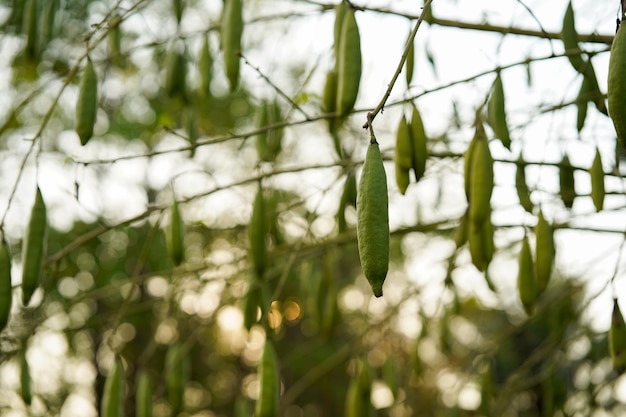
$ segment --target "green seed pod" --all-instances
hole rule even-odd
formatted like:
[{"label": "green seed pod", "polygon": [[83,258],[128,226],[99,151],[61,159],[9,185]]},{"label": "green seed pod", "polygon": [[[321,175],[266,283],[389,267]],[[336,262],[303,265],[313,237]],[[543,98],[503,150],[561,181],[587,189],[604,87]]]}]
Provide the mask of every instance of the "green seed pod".
[{"label": "green seed pod", "polygon": [[174,200],[171,207],[171,214],[167,237],[168,237],[168,251],[171,258],[175,265],[180,265],[183,261],[185,256],[184,243],[184,223],[179,209],[178,202]]},{"label": "green seed pod", "polygon": [[251,275],[248,282],[248,291],[246,295],[244,307],[244,326],[249,332],[252,326],[258,322],[258,309],[262,302],[262,295],[260,282],[255,277]]},{"label": "green seed pod", "polygon": [[467,238],[469,246],[472,262],[477,269],[482,272],[486,271],[488,266],[492,259],[495,251],[494,236],[494,229],[489,214],[486,219],[481,223],[471,222],[469,217],[467,227],[468,231]]},{"label": "green seed pod", "polygon": [[262,188],[259,186],[254,202],[250,221],[248,229],[248,234],[250,245],[250,253],[253,266],[257,278],[262,279],[265,272],[267,261],[267,254],[266,239],[267,235],[266,212],[265,202]]},{"label": "green seed pod", "polygon": [[464,245],[468,239],[468,224],[469,212],[467,209],[460,220],[459,224],[455,230],[454,239],[455,245],[457,249]]},{"label": "green seed pod", "polygon": [[583,81],[577,99],[576,103],[577,109],[577,129],[579,133],[583,129],[588,109],[588,101],[587,97],[593,92],[593,86],[587,77],[583,77]]},{"label": "green seed pod", "polygon": [[184,9],[184,4],[183,0],[173,0],[173,8],[177,22],[180,25],[181,20]]},{"label": "green seed pod", "polygon": [[410,171],[401,167],[396,163],[395,166],[395,173],[396,183],[401,194],[404,195],[410,183]]},{"label": "green seed pod", "polygon": [[357,98],[360,84],[362,60],[361,59],[361,50],[359,29],[355,17],[355,13],[353,9],[349,8],[345,13],[344,20],[342,27],[341,38],[339,53],[337,57],[337,96],[336,111],[340,116],[344,116],[350,112],[353,108]]},{"label": "green seed pod", "polygon": [[344,24],[344,19],[348,6],[346,2],[342,0],[335,8],[334,36],[334,50],[335,58],[338,60],[341,41],[343,24]]},{"label": "green seed pod", "polygon": [[26,350],[25,348],[19,353],[20,359],[20,383],[21,391],[20,389],[22,399],[25,404],[30,405],[32,400],[31,383],[31,375],[28,361],[26,355]]},{"label": "green seed pod", "polygon": [[23,11],[24,12],[22,25],[24,35],[26,35],[26,43],[24,51],[26,58],[30,61],[35,61],[38,57],[38,34],[37,32],[39,28],[38,19],[38,0],[26,0]]},{"label": "green seed pod", "polygon": [[530,247],[528,237],[524,236],[521,249],[519,256],[519,266],[517,283],[520,299],[525,310],[528,315],[532,314],[537,296],[537,285],[534,266]]},{"label": "green seed pod", "polygon": [[620,25],[611,46],[608,77],[607,92],[609,113],[616,130],[618,139],[621,142],[622,146],[626,146],[626,32],[625,25]]},{"label": "green seed pod", "polygon": [[167,95],[172,98],[176,97],[185,98],[186,94],[186,67],[187,65],[184,51],[171,51],[167,58],[164,84],[164,88]]},{"label": "green seed pod", "polygon": [[359,185],[359,191],[357,199],[357,238],[360,261],[365,276],[368,280],[376,297],[381,297],[383,293],[382,287],[388,271],[390,238],[389,231],[388,199],[387,180],[378,144],[373,137],[368,148]]},{"label": "green seed pod", "polygon": [[57,13],[59,6],[59,0],[50,0],[45,3],[45,8],[43,11],[42,16],[41,33],[40,42],[42,49],[54,38],[56,30],[55,29],[55,22]]},{"label": "green seed pod", "polygon": [[412,166],[414,171],[416,182],[418,182],[424,175],[426,168],[426,163],[428,156],[427,144],[428,140],[420,113],[415,105],[412,105],[412,114],[410,127],[411,133],[413,155],[412,162]]},{"label": "green seed pod", "polygon": [[78,99],[76,106],[76,124],[75,129],[80,139],[82,145],[85,145],[92,136],[97,112],[97,77],[91,60],[88,60],[80,82]]},{"label": "green seed pod", "polygon": [[255,417],[276,417],[278,412],[279,395],[280,387],[280,378],[277,358],[276,353],[270,340],[266,340],[261,360],[258,371],[260,391],[258,400],[256,404],[255,413]]},{"label": "green seed pod", "polygon": [[249,417],[253,415],[249,401],[243,396],[239,395],[236,399],[234,405],[234,410],[233,417]]},{"label": "green seed pod", "polygon": [[100,417],[118,417],[123,416],[124,408],[124,371],[121,359],[116,357],[114,366],[109,372],[106,378],[101,403],[101,408]]},{"label": "green seed pod", "polygon": [[335,70],[328,71],[324,88],[322,102],[323,110],[328,113],[333,113],[335,110],[336,102],[337,74]]},{"label": "green seed pod", "polygon": [[470,142],[466,151],[464,155],[464,188],[466,196],[468,203],[470,202],[470,195],[471,173],[472,160],[475,153],[476,145],[479,139],[478,135],[474,135],[474,136]]},{"label": "green seed pod", "polygon": [[559,175],[560,191],[560,195],[563,202],[566,208],[572,208],[576,196],[574,172],[574,169],[571,164],[567,155],[564,155],[560,165]]},{"label": "green seed pod", "polygon": [[121,65],[122,61],[121,44],[121,37],[122,37],[120,25],[121,17],[116,15],[109,21],[110,28],[108,34],[108,50],[109,60],[116,65]]},{"label": "green seed pod", "polygon": [[[412,81],[414,72],[415,58],[414,43],[411,43],[406,60],[405,65],[405,70],[407,86],[411,86],[410,85]],[[409,33],[409,37],[407,38],[407,42],[409,42],[411,33]]]},{"label": "green seed pod", "polygon": [[399,123],[397,130],[395,148],[395,165],[407,171],[412,168],[412,160],[413,156],[411,132],[404,116],[402,116]]},{"label": "green seed pod", "polygon": [[213,59],[210,50],[210,48],[208,36],[205,36],[203,42],[200,52],[198,63],[198,70],[200,74],[200,94],[205,97],[211,97],[211,85],[212,77]]},{"label": "green seed pod", "polygon": [[47,220],[47,213],[45,204],[39,187],[37,187],[35,201],[31,211],[31,215],[28,226],[23,245],[23,250],[22,297],[23,305],[27,306],[36,288],[40,285],[43,268],[44,255],[46,250]]},{"label": "green seed pod", "polygon": [[371,397],[371,378],[367,364],[361,363],[360,369],[358,374],[350,383],[346,399],[345,417],[366,417],[371,415],[373,410],[370,397]]},{"label": "green seed pod", "polygon": [[537,289],[540,294],[546,289],[551,276],[555,255],[555,246],[553,232],[552,228],[545,218],[542,211],[540,210],[535,230],[536,240],[536,267]]},{"label": "green seed pod", "polygon": [[0,331],[2,331],[6,326],[9,320],[11,311],[12,301],[11,263],[11,256],[6,242],[3,239],[0,243]]},{"label": "green seed pod", "polygon": [[585,67],[583,72],[584,80],[587,80],[589,92],[591,99],[598,111],[605,115],[608,115],[607,109],[603,93],[600,89],[598,83],[594,68],[590,60]]},{"label": "green seed pod", "polygon": [[345,209],[349,206],[356,208],[357,192],[357,188],[356,177],[354,171],[349,171],[347,175],[340,201],[339,207],[337,215],[338,228],[340,233],[346,230]]},{"label": "green seed pod", "polygon": [[532,201],[530,196],[530,192],[526,181],[525,168],[525,162],[522,157],[522,155],[519,156],[516,166],[516,175],[515,180],[517,193],[520,204],[527,212],[532,213],[533,207]]},{"label": "green seed pod", "polygon": [[488,121],[495,134],[506,148],[510,150],[511,141],[507,122],[506,118],[505,101],[503,86],[500,74],[498,74],[494,82],[492,89],[492,93],[488,103]]},{"label": "green seed pod", "polygon": [[489,216],[490,210],[490,201],[494,185],[493,172],[493,161],[490,151],[488,142],[481,123],[477,123],[477,129],[475,137],[477,138],[476,147],[472,156],[470,176],[470,200],[469,198],[470,221],[480,224]]},{"label": "green seed pod", "polygon": [[602,211],[605,195],[604,173],[601,156],[599,151],[596,147],[596,153],[591,167],[589,171],[591,179],[592,190],[591,191],[591,196],[595,207],[597,212]]},{"label": "green seed pod", "polygon": [[613,307],[611,324],[608,336],[609,351],[612,361],[613,369],[622,374],[626,368],[626,324],[616,298],[615,298]]},{"label": "green seed pod", "polygon": [[[568,51],[580,51],[578,43],[578,35],[576,31],[574,13],[571,1],[568,4],[563,20],[562,33],[562,38],[565,50]],[[586,64],[580,53],[576,54],[570,55],[567,56],[574,69],[579,72],[583,71]]]},{"label": "green seed pod", "polygon": [[239,84],[240,60],[239,56],[241,49],[241,40],[244,27],[242,13],[242,0],[229,0],[225,2],[221,25],[221,43],[223,51],[225,71],[230,84],[230,90],[235,91]]},{"label": "green seed pod", "polygon": [[167,394],[170,405],[172,409],[172,415],[178,415],[184,408],[184,395],[185,387],[189,379],[190,371],[190,365],[188,353],[184,349],[183,345],[179,342],[174,342],[168,349],[166,353],[164,370]]},{"label": "green seed pod", "polygon": [[[273,162],[276,158],[282,149],[283,128],[271,128],[263,131],[257,135],[256,146],[260,161]],[[259,107],[257,118],[257,129],[263,129],[268,126],[282,121],[282,116],[279,104],[275,101],[271,102],[263,101]]]},{"label": "green seed pod", "polygon": [[147,371],[141,370],[138,375],[136,383],[135,403],[136,417],[152,417],[153,405],[153,394],[154,388]]}]

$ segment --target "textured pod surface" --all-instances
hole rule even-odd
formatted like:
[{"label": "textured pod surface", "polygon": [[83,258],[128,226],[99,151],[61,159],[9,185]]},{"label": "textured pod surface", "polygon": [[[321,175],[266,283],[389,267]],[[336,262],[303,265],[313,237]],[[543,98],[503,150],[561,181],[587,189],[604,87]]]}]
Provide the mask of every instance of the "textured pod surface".
[{"label": "textured pod surface", "polygon": [[345,13],[343,24],[341,29],[340,44],[337,59],[337,97],[336,110],[339,115],[344,116],[352,110],[357,99],[360,83],[362,65],[361,56],[361,46],[359,30],[353,9],[349,8]]},{"label": "textured pod surface", "polygon": [[0,244],[0,331],[2,331],[6,326],[9,320],[12,303],[12,289],[11,266],[11,258],[7,243],[3,240]]},{"label": "textured pod surface", "polygon": [[248,228],[248,233],[251,257],[254,270],[258,278],[261,279],[265,272],[267,260],[267,255],[266,238],[267,234],[266,213],[266,206],[263,194],[263,190],[260,186],[254,200],[250,222]]},{"label": "textured pod surface", "polygon": [[259,381],[260,391],[255,410],[255,417],[276,417],[278,414],[279,392],[280,388],[280,380],[277,356],[271,341],[266,340],[261,360],[258,371],[259,375]]},{"label": "textured pod surface", "polygon": [[410,170],[412,167],[412,155],[413,157],[411,132],[405,117],[403,115],[399,122],[396,134],[395,151],[395,164],[400,167],[406,170]]},{"label": "textured pod surface", "polygon": [[506,116],[505,101],[503,86],[500,74],[498,73],[492,87],[492,93],[488,103],[488,121],[495,134],[506,148],[510,150],[511,142]]},{"label": "textured pod surface", "polygon": [[540,210],[535,230],[536,242],[536,275],[538,292],[543,292],[546,288],[549,282],[551,275],[556,251],[552,226],[547,222],[542,211]]},{"label": "textured pod surface", "polygon": [[519,254],[518,263],[518,276],[517,283],[519,295],[523,307],[527,314],[531,315],[533,311],[537,295],[537,286],[535,274],[535,268],[533,262],[529,241],[527,236],[525,236],[522,242],[522,246]]},{"label": "textured pod surface", "polygon": [[31,214],[23,245],[23,253],[22,258],[23,262],[22,285],[22,297],[23,305],[27,306],[33,293],[40,284],[43,267],[43,263],[46,246],[47,212],[45,204],[39,187],[37,187],[35,201],[31,211]]},{"label": "textured pod surface", "polygon": [[422,178],[426,170],[426,163],[428,156],[428,152],[427,148],[428,138],[426,134],[422,118],[417,106],[413,105],[410,128],[411,134],[413,155],[412,160],[412,166],[414,171],[416,182]]},{"label": "textured pod surface", "polygon": [[572,208],[576,195],[575,184],[574,169],[571,164],[567,155],[564,156],[560,164],[559,173],[560,195],[562,201],[567,208]]},{"label": "textured pod surface", "polygon": [[485,220],[490,213],[490,202],[494,184],[493,171],[493,160],[490,151],[488,141],[480,122],[477,126],[476,138],[477,139],[471,162],[470,174],[469,196],[470,221],[480,224]]},{"label": "textured pod surface", "polygon": [[[578,35],[575,28],[575,20],[574,13],[571,1],[570,0],[563,18],[562,33],[562,38],[565,50],[568,51],[574,51],[579,50],[578,39]],[[576,54],[571,54],[567,56],[570,62],[576,71],[582,72],[586,64],[580,53]]]},{"label": "textured pod surface", "polygon": [[75,111],[75,129],[80,139],[82,145],[85,145],[92,136],[97,112],[97,77],[91,60],[88,60],[81,79],[79,87],[79,93]]},{"label": "textured pod surface", "polygon": [[185,387],[189,379],[190,371],[190,366],[189,357],[187,353],[180,342],[174,342],[168,349],[166,353],[164,370],[167,395],[172,411],[172,415],[178,415],[184,408],[184,395]]},{"label": "textured pod surface", "polygon": [[616,130],[618,139],[621,142],[622,146],[626,146],[626,30],[625,25],[621,24],[618,29],[612,44],[610,53],[607,92],[609,114],[612,120]]},{"label": "textured pod surface", "polygon": [[530,192],[526,181],[525,168],[525,164],[523,160],[521,154],[516,165],[516,174],[515,178],[516,190],[520,204],[527,212],[532,213],[533,206],[532,201],[530,196]]},{"label": "textured pod surface", "polygon": [[609,352],[611,357],[613,369],[621,373],[626,369],[626,325],[617,300],[615,297],[613,307],[611,323],[608,338]]},{"label": "textured pod surface", "polygon": [[176,265],[180,265],[184,259],[184,225],[178,203],[175,199],[171,207],[170,223],[168,229],[168,250],[170,257],[175,264]]},{"label": "textured pod surface", "polygon": [[113,367],[106,378],[101,403],[101,408],[100,417],[119,417],[123,416],[124,406],[124,370],[121,360],[118,356]]},{"label": "textured pod surface", "polygon": [[225,3],[221,25],[221,43],[223,52],[225,72],[230,84],[230,90],[235,91],[239,84],[240,61],[239,56],[241,49],[241,40],[244,27],[242,13],[242,0],[229,0]]},{"label": "textured pod surface", "polygon": [[341,41],[343,24],[344,24],[344,19],[348,6],[346,2],[342,0],[335,7],[334,35],[334,49],[335,59],[338,59]]},{"label": "textured pod surface", "polygon": [[390,238],[389,231],[388,199],[387,180],[378,144],[374,138],[368,147],[359,186],[359,191],[357,199],[357,236],[360,261],[365,276],[368,280],[376,297],[382,296],[382,287],[388,271]]},{"label": "textured pod surface", "polygon": [[135,405],[136,417],[152,417],[153,390],[154,390],[153,386],[147,371],[143,370],[140,371],[136,382]]},{"label": "textured pod surface", "polygon": [[591,196],[595,207],[598,212],[602,210],[604,202],[605,194],[604,171],[602,162],[601,155],[597,147],[594,159],[589,171],[591,179]]}]

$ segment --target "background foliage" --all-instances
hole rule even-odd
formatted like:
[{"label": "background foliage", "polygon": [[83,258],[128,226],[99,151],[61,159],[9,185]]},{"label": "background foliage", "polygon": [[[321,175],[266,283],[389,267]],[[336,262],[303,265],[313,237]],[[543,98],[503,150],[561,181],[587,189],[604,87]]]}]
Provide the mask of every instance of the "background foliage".
[{"label": "background foliage", "polygon": [[[346,415],[349,386],[363,380],[367,413],[378,416],[539,416],[618,415],[625,412],[624,379],[611,367],[606,338],[613,296],[619,296],[624,267],[624,178],[618,164],[622,150],[609,119],[602,113],[609,48],[614,32],[617,1],[574,1],[574,49],[562,43],[565,2],[435,0],[418,31],[411,54],[416,69],[407,81],[404,67],[387,101],[380,101],[405,50],[407,35],[423,11],[418,1],[352,2],[360,29],[363,70],[356,108],[340,122],[323,104],[324,79],[334,65],[333,30],[336,2],[243,0],[243,36],[236,89],[226,74],[220,1],[148,1],[0,0],[0,162],[1,227],[13,263],[13,300],[10,321],[0,335],[0,406],[3,415],[98,415],[105,381],[118,354],[124,367],[125,414],[134,415],[138,376],[144,372],[154,385],[154,415],[250,416],[258,393],[258,365],[266,338],[277,350],[281,384],[279,416],[302,417]],[[504,147],[488,124],[486,130],[495,164],[495,187],[491,201],[496,253],[485,273],[473,267],[467,244],[456,247],[455,237],[467,207],[463,187],[463,156],[474,133],[477,112],[487,101],[497,74],[502,78],[511,144]],[[386,164],[390,198],[391,261],[383,298],[375,299],[361,272],[356,243],[356,212],[343,187],[358,178],[369,136],[362,126],[378,103],[385,106],[373,122]],[[517,258],[525,234],[535,249],[534,229],[540,209],[555,230],[557,257],[550,284],[527,316],[516,288]],[[420,109],[428,138],[426,175],[401,195],[394,181],[394,141],[401,114],[409,115],[414,104]],[[21,245],[38,185],[48,208],[49,226],[43,279],[29,306],[21,305]],[[89,58],[98,77],[97,118],[92,139],[82,147],[74,128],[79,79]],[[249,256],[249,222],[259,186],[265,194],[268,268],[256,277]],[[172,201],[179,203],[184,228],[184,261],[176,266],[167,253]],[[592,205],[589,170],[597,148],[602,155],[606,198],[601,211]],[[575,199],[569,208],[560,180],[566,154],[573,165]],[[525,210],[517,198],[516,167],[525,167],[531,201]],[[175,348],[184,352],[172,368],[166,358]],[[274,147],[271,152],[258,146],[261,135]],[[584,85],[594,67],[597,85]],[[583,70],[574,68],[573,56],[586,63]],[[182,391],[169,386],[178,377]]]}]

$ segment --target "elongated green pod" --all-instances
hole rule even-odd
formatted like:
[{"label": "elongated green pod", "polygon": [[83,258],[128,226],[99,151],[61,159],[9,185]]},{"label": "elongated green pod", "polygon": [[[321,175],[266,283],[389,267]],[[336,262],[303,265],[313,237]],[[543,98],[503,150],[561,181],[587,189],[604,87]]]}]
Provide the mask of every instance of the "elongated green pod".
[{"label": "elongated green pod", "polygon": [[357,192],[357,186],[355,173],[352,170],[347,173],[342,193],[338,210],[337,215],[338,228],[340,233],[346,230],[347,226],[345,216],[345,211],[348,206],[356,208]]},{"label": "elongated green pod", "polygon": [[45,4],[45,6],[42,10],[42,19],[40,40],[41,50],[55,37],[56,33],[55,23],[56,17],[59,7],[59,0],[48,0]]},{"label": "elongated green pod", "polygon": [[373,410],[370,397],[371,397],[371,376],[367,364],[361,362],[359,372],[356,377],[351,380],[346,398],[345,415],[347,417],[365,417],[370,416]]},{"label": "elongated green pod", "polygon": [[327,74],[326,80],[323,92],[322,102],[323,110],[328,113],[332,113],[335,112],[336,103],[337,99],[336,97],[337,83],[337,74],[335,70],[329,70]]},{"label": "elongated green pod", "polygon": [[239,395],[236,399],[234,404],[233,417],[249,417],[254,414],[252,413],[251,406],[248,399],[242,395]]},{"label": "elongated green pod", "polygon": [[547,288],[551,275],[556,251],[552,227],[546,220],[542,211],[540,209],[537,222],[535,229],[536,243],[536,269],[537,289],[540,294]]},{"label": "elongated green pod", "polygon": [[180,25],[184,9],[184,1],[182,0],[172,0],[174,13],[178,24]]},{"label": "elongated green pod", "polygon": [[210,48],[208,36],[205,36],[201,47],[198,62],[198,69],[200,77],[200,93],[205,97],[211,97],[211,83],[213,76],[213,59]]},{"label": "elongated green pod", "polygon": [[165,92],[170,97],[176,97],[185,98],[186,94],[186,76],[187,68],[186,70],[187,63],[184,51],[179,51],[175,50],[170,52],[167,58],[164,85]]},{"label": "elongated green pod", "polygon": [[28,60],[35,60],[38,56],[38,31],[39,27],[38,20],[38,0],[26,0],[23,11],[24,12],[22,25],[24,34],[26,35],[25,55]]},{"label": "elongated green pod", "polygon": [[20,391],[22,399],[25,404],[30,405],[32,400],[31,383],[31,374],[29,364],[26,355],[26,347],[19,353],[20,359]]},{"label": "elongated green pod", "polygon": [[165,360],[164,373],[168,400],[172,409],[172,415],[178,415],[184,408],[184,395],[185,387],[189,379],[190,373],[190,366],[189,358],[183,346],[180,342],[176,342],[170,345],[166,353]]},{"label": "elongated green pod", "polygon": [[258,315],[259,307],[262,303],[262,295],[260,282],[258,280],[255,276],[251,275],[248,281],[248,291],[244,303],[244,326],[249,332],[252,326],[258,322]]},{"label": "elongated green pod", "polygon": [[354,10],[349,7],[345,13],[340,40],[339,54],[337,58],[337,96],[336,111],[340,116],[344,116],[350,112],[353,108],[357,98],[360,84],[362,65],[360,36]]},{"label": "elongated green pod", "polygon": [[413,155],[411,133],[410,128],[403,114],[399,122],[396,135],[395,150],[395,164],[400,167],[408,171],[412,168],[412,161]]},{"label": "elongated green pod", "polygon": [[410,184],[410,170],[400,167],[396,162],[395,167],[395,173],[396,183],[401,194],[404,195],[407,189]]},{"label": "elongated green pod", "polygon": [[455,245],[457,249],[464,245],[468,239],[468,226],[469,212],[467,209],[460,220],[459,224],[455,230],[454,239]]},{"label": "elongated green pod", "polygon": [[365,276],[368,280],[376,297],[381,297],[383,293],[382,287],[388,271],[390,238],[389,231],[388,198],[387,181],[383,163],[378,144],[373,136],[368,148],[359,185],[359,191],[357,199],[357,238],[360,261]]},{"label": "elongated green pod", "polygon": [[280,376],[278,362],[276,353],[271,341],[266,340],[258,370],[260,391],[258,400],[256,404],[255,413],[255,417],[276,417],[278,412],[279,395],[280,387]]},{"label": "elongated green pod", "polygon": [[[413,78],[415,62],[415,58],[414,43],[412,42],[407,55],[405,65],[405,71],[407,86],[409,87],[411,83]],[[410,32],[406,42],[409,42],[411,33]]]},{"label": "elongated green pod", "polygon": [[529,242],[527,236],[524,236],[518,260],[518,276],[517,283],[519,295],[522,305],[527,314],[531,315],[533,311],[537,296],[537,285],[535,273],[535,269],[533,261]]},{"label": "elongated green pod", "polygon": [[576,195],[574,169],[569,160],[568,156],[564,155],[560,163],[559,176],[560,192],[560,196],[566,208],[572,208]]},{"label": "elongated green pod", "polygon": [[92,136],[97,112],[97,77],[91,60],[88,60],[80,82],[79,91],[75,114],[75,129],[80,139],[82,145],[85,145]]},{"label": "elongated green pod", "polygon": [[229,0],[225,2],[221,25],[221,43],[223,51],[225,72],[230,84],[230,90],[235,91],[239,84],[240,61],[241,41],[244,27],[242,13],[242,0]]},{"label": "elongated green pod", "polygon": [[[563,18],[562,33],[562,38],[565,50],[571,52],[576,50],[580,51],[578,43],[578,35],[575,26],[575,18],[571,0],[567,7]],[[570,54],[567,56],[571,64],[576,71],[582,72],[585,66],[587,65],[579,52],[578,54]]]},{"label": "elongated green pod", "polygon": [[516,174],[515,178],[516,190],[520,204],[527,212],[532,213],[533,208],[533,204],[530,195],[530,191],[527,184],[526,180],[525,169],[525,163],[521,155],[520,156],[516,165]]},{"label": "elongated green pod", "polygon": [[171,258],[175,265],[180,265],[183,261],[185,256],[184,243],[184,225],[178,203],[175,199],[171,207],[171,211],[170,222],[167,235],[168,239],[168,251]]},{"label": "elongated green pod", "polygon": [[584,80],[588,81],[587,82],[589,91],[590,99],[594,104],[598,111],[605,115],[608,115],[606,104],[604,97],[604,95],[600,89],[597,79],[595,71],[592,63],[589,60],[587,64],[584,68],[583,71]]},{"label": "elongated green pod", "polygon": [[262,279],[265,272],[267,261],[267,248],[266,244],[267,232],[265,200],[263,194],[263,189],[259,186],[253,205],[252,213],[248,229],[248,233],[250,249],[250,253],[254,271],[259,279]]},{"label": "elongated green pod", "polygon": [[587,97],[591,94],[593,90],[593,86],[587,77],[583,77],[583,81],[581,85],[581,88],[577,97],[576,105],[577,107],[577,129],[579,133],[583,129],[587,114],[588,110],[588,101]]},{"label": "elongated green pod", "polygon": [[141,370],[137,376],[135,398],[135,407],[136,417],[152,417],[153,411],[153,394],[154,388],[147,371]]},{"label": "elongated green pod", "polygon": [[120,358],[116,357],[114,365],[107,376],[105,382],[101,404],[100,417],[120,417],[124,415],[124,371],[122,362]]},{"label": "elongated green pod", "polygon": [[22,282],[22,299],[24,307],[28,305],[32,295],[36,289],[40,285],[43,268],[43,262],[46,249],[47,219],[47,210],[39,187],[37,187],[35,201],[31,211],[31,214],[23,245],[23,252],[22,259],[23,263]]},{"label": "elongated green pod", "polygon": [[591,179],[591,197],[597,212],[601,211],[603,207],[605,195],[604,173],[601,155],[598,148],[596,148],[595,156],[591,167],[590,168],[589,172]]},{"label": "elongated green pod", "polygon": [[471,174],[472,160],[474,156],[477,143],[479,139],[477,135],[474,135],[467,148],[464,155],[464,189],[467,201],[470,202],[470,194]]},{"label": "elongated green pod", "polygon": [[422,117],[416,105],[412,105],[412,113],[410,127],[412,143],[413,156],[412,161],[412,165],[416,181],[417,182],[422,178],[426,170],[426,163],[428,156],[427,144],[428,140],[425,130]]},{"label": "elongated green pod", "polygon": [[477,269],[482,272],[486,271],[488,266],[492,259],[495,251],[494,236],[494,228],[489,214],[486,219],[479,223],[474,222],[468,217],[467,230],[468,228],[467,236],[472,262]]},{"label": "elongated green pod", "polygon": [[470,176],[470,200],[469,198],[470,221],[480,224],[486,219],[490,212],[490,202],[494,184],[493,171],[493,160],[490,151],[488,142],[481,123],[477,122],[477,129],[475,137],[477,138],[476,147],[472,156]]},{"label": "elongated green pod", "polygon": [[626,146],[626,30],[625,25],[621,24],[618,29],[612,44],[610,53],[607,92],[609,114],[612,120],[616,130],[618,139],[625,148]]},{"label": "elongated green pod", "polygon": [[626,325],[616,297],[614,299],[611,323],[608,336],[609,351],[612,362],[613,369],[621,373],[626,369]]},{"label": "elongated green pod", "polygon": [[505,105],[505,99],[502,81],[500,74],[498,74],[495,79],[492,88],[492,93],[488,103],[488,121],[495,134],[506,148],[510,150],[511,142],[507,121]]},{"label": "elongated green pod", "polygon": [[8,323],[10,316],[12,304],[12,288],[11,265],[11,256],[6,241],[2,240],[0,243],[0,332],[5,328]]}]

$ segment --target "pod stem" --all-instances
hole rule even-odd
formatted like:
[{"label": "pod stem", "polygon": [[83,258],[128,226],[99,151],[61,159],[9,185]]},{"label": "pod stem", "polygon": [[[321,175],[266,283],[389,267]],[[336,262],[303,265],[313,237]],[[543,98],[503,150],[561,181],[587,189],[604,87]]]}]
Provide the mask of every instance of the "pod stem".
[{"label": "pod stem", "polygon": [[377,140],[376,139],[373,127],[372,121],[374,117],[374,113],[368,112],[367,116],[368,122],[366,128],[368,128],[370,132],[370,144],[378,144]]}]

